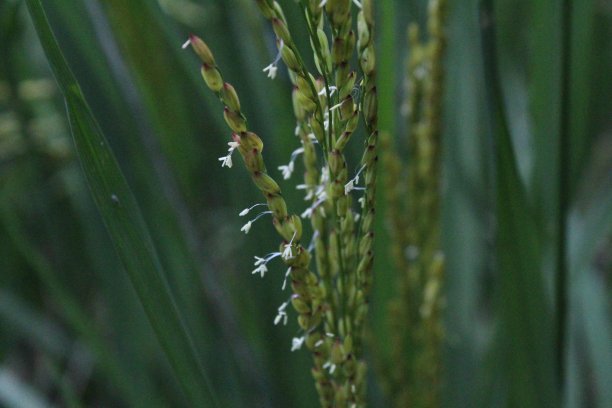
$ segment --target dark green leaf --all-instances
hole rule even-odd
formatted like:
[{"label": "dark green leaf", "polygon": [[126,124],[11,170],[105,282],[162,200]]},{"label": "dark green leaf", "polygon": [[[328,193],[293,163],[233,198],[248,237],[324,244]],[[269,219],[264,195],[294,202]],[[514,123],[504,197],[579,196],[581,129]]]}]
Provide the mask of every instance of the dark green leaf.
[{"label": "dark green leaf", "polygon": [[517,163],[506,119],[498,75],[494,25],[491,1],[482,1],[481,23],[485,77],[488,94],[496,189],[495,200],[495,211],[497,219],[497,263],[500,276],[499,295],[501,341],[502,355],[509,387],[507,401],[509,406],[532,407],[558,407],[554,357],[555,345],[550,304],[546,298],[542,271],[542,246],[539,240],[533,210],[528,203],[525,190],[517,169]]},{"label": "dark green leaf", "polygon": [[115,245],[117,251],[145,310],[153,328],[191,404],[199,407],[214,406],[216,400],[182,316],[170,291],[147,229],[136,202],[124,177],[79,88],[58,47],[47,21],[40,0],[28,0],[27,4],[45,52],[65,98],[74,141],[93,196]]}]

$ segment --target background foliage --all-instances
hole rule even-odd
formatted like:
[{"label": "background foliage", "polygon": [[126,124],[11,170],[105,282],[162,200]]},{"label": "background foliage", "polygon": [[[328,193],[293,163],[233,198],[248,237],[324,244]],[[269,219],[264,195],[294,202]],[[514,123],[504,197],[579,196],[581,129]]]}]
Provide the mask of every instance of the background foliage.
[{"label": "background foliage", "polygon": [[[484,74],[492,51],[482,49],[477,1],[465,0],[449,4],[444,147],[445,183],[443,238],[447,258],[446,293],[445,407],[557,406],[558,350],[554,328],[560,317],[565,323],[563,394],[566,407],[612,406],[612,334],[610,273],[612,262],[612,161],[610,8],[603,2],[578,0],[566,14],[561,1],[496,1],[499,77],[510,143],[504,143],[504,128],[490,118],[495,99],[486,99],[494,85]],[[43,4],[61,49],[121,169],[137,203],[128,227],[140,211],[154,247],[160,273],[168,282],[169,291],[221,406],[315,406],[306,353],[288,351],[297,326],[278,327],[271,324],[277,307],[283,300],[281,267],[262,279],[250,275],[252,258],[277,246],[271,227],[259,222],[247,237],[241,233],[237,212],[258,200],[243,169],[221,169],[217,161],[229,139],[214,101],[201,82],[195,57],[179,48],[190,31],[206,38],[226,76],[240,92],[244,112],[264,140],[268,162],[284,164],[295,147],[288,78],[267,79],[261,71],[274,57],[273,35],[251,0],[72,1],[44,0]],[[19,407],[72,406],[189,406],[180,386],[186,379],[167,352],[178,344],[160,341],[147,317],[153,306],[142,305],[119,258],[125,245],[116,251],[91,195],[99,193],[92,181],[88,187],[71,138],[63,97],[55,83],[24,3],[14,0],[0,0],[0,379],[0,405]],[[400,137],[406,131],[400,112],[408,22],[425,20],[424,1],[377,1],[382,128]],[[386,330],[386,302],[393,293],[394,278],[385,253],[388,243],[381,220],[371,317],[371,406],[386,406],[376,375],[376,360],[389,353]],[[555,296],[560,248],[567,264],[567,313],[559,315]],[[68,100],[73,130],[96,133],[78,97]],[[306,33],[298,8],[289,0],[282,2],[295,31]],[[107,196],[107,212],[129,206],[120,194]],[[281,186],[293,207],[303,205],[288,183]],[[305,36],[294,35],[304,50],[309,46]]]}]

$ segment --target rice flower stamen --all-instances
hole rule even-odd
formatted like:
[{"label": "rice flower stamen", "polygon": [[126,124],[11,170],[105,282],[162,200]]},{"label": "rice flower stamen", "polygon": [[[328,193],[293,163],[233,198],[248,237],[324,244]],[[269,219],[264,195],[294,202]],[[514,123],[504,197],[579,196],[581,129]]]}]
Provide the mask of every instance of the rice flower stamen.
[{"label": "rice flower stamen", "polygon": [[301,349],[301,348],[305,341],[305,337],[303,336],[301,337],[292,339],[292,343],[291,352]]},{"label": "rice flower stamen", "polygon": [[283,41],[281,39],[279,45],[277,54],[273,62],[267,66],[261,71],[266,72],[268,73],[267,77],[273,80],[276,77],[278,69],[278,62],[280,61],[281,57],[281,51],[284,45]]},{"label": "rice flower stamen", "polygon": [[293,234],[292,238],[289,243],[284,245],[284,249],[281,255],[281,256],[284,260],[288,260],[294,257],[292,250],[292,245],[297,233],[297,231]]},{"label": "rice flower stamen", "polygon": [[286,272],[284,277],[283,284],[281,288],[282,292],[283,291],[286,289],[287,281],[291,273],[292,269],[293,268],[289,267]]},{"label": "rice flower stamen", "polygon": [[282,171],[283,179],[285,179],[286,180],[290,178],[294,170],[295,166],[294,164],[297,157],[298,156],[304,152],[304,147],[300,147],[292,152],[289,163],[286,165],[278,166],[278,170]]},{"label": "rice flower stamen", "polygon": [[288,301],[285,302],[279,306],[277,315],[276,316],[274,320],[274,325],[278,325],[281,321],[282,320],[283,321],[283,325],[286,325],[288,321],[288,316],[286,310],[286,309],[290,302]]},{"label": "rice flower stamen", "polygon": [[344,189],[345,191],[345,195],[348,195],[351,191],[356,190],[365,190],[365,188],[361,187],[356,187],[356,186],[359,182],[359,177],[361,173],[365,168],[364,164],[359,170],[355,176],[345,184]]},{"label": "rice flower stamen", "polygon": [[217,159],[222,162],[221,166],[231,168],[233,165],[232,158],[232,154],[234,150],[238,147],[239,147],[239,143],[234,141],[230,142],[228,142],[229,147],[228,149],[228,153],[226,156],[220,157]]},{"label": "rice flower stamen", "polygon": [[246,208],[239,213],[239,217],[240,215],[241,217],[246,215],[253,209],[259,206],[267,205],[267,203],[257,203],[250,207]]},{"label": "rice flower stamen", "polygon": [[248,234],[252,226],[253,221],[254,222],[263,216],[268,214],[272,214],[272,211],[264,211],[259,214],[254,218],[250,220],[245,224],[243,226],[241,229],[245,234]]}]

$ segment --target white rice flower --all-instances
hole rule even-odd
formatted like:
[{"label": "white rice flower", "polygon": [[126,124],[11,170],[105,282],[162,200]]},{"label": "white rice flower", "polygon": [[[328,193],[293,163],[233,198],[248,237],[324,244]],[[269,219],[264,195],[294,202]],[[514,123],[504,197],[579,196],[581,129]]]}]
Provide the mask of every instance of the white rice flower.
[{"label": "white rice flower", "polygon": [[274,80],[277,74],[278,68],[277,64],[281,58],[281,51],[284,45],[283,41],[281,40],[278,48],[278,52],[273,62],[262,70],[263,72],[267,72],[267,77]]},{"label": "white rice flower", "polygon": [[359,176],[364,169],[365,169],[365,165],[363,165],[355,175],[356,176],[351,179],[344,186],[344,194],[347,195],[352,191],[355,190],[365,190],[365,188],[363,187],[356,187],[357,184],[359,184]]},{"label": "white rice flower", "polygon": [[285,245],[284,249],[281,255],[281,256],[284,260],[288,260],[292,258],[293,258],[292,245],[297,233],[297,231],[295,231],[289,243]]},{"label": "white rice flower", "polygon": [[278,168],[282,173],[283,177],[285,180],[290,178],[294,170],[294,163],[297,157],[304,152],[304,147],[300,147],[293,151],[290,158],[288,165],[279,166]]},{"label": "white rice flower", "polygon": [[278,67],[277,69],[276,63],[273,63],[269,65],[262,70],[263,72],[267,72],[267,77],[271,79],[275,79],[275,76],[276,78]]},{"label": "white rice flower", "polygon": [[306,184],[300,184],[296,186],[297,191],[298,190],[306,190],[306,194],[304,198],[305,201],[311,200],[314,196],[314,187]]},{"label": "white rice flower", "polygon": [[252,271],[252,274],[256,274],[259,273],[263,279],[265,275],[265,274],[268,270],[266,264],[262,264]]},{"label": "white rice flower", "polygon": [[286,165],[278,166],[278,170],[282,171],[283,179],[285,179],[286,180],[290,178],[294,170],[294,163],[293,161]]},{"label": "white rice flower", "polygon": [[358,188],[355,186],[359,183],[359,179],[360,175],[365,168],[364,164],[358,171],[354,178],[350,180],[345,185],[345,195],[347,195],[352,191],[356,189],[362,190],[365,188]]},{"label": "white rice flower", "polygon": [[303,336],[301,337],[292,339],[292,344],[291,351],[299,350],[301,348],[305,341],[305,337]]},{"label": "white rice flower", "polygon": [[300,216],[305,219],[308,218],[312,217],[313,214],[316,209],[327,199],[327,194],[323,191],[321,190],[317,192],[317,201],[315,202],[303,212]]},{"label": "white rice flower", "polygon": [[240,215],[241,217],[246,215],[253,209],[259,206],[266,205],[268,204],[266,203],[257,203],[250,207],[246,208],[239,213],[239,217]]},{"label": "white rice flower", "polygon": [[345,195],[348,195],[354,188],[354,179],[351,179],[350,181],[345,184],[344,189]]},{"label": "white rice flower", "polygon": [[268,253],[265,257],[261,258],[263,257],[254,256],[255,259],[254,266],[258,266],[264,264],[266,264],[273,259],[280,256],[282,254],[279,252],[274,252],[269,254]]},{"label": "white rice flower", "polygon": [[252,226],[252,221],[248,221],[247,223],[242,226],[241,231],[243,231],[246,235],[249,232]]},{"label": "white rice flower", "polygon": [[283,282],[283,284],[281,290],[283,290],[284,291],[286,287],[288,278],[289,278],[292,269],[293,268],[289,267],[286,272],[285,275]]},{"label": "white rice flower", "polygon": [[[332,85],[333,86],[329,86],[329,88],[330,96],[334,96],[333,95],[337,89],[337,87]],[[318,94],[319,96],[323,96],[326,95],[326,88],[323,88]]]},{"label": "white rice flower", "polygon": [[329,374],[333,374],[336,368],[336,365],[331,362],[332,361],[328,361],[323,365],[323,369],[328,369],[329,373]]},{"label": "white rice flower", "polygon": [[288,260],[292,258],[293,258],[293,254],[291,246],[291,244],[286,244],[281,256],[283,259]]},{"label": "white rice flower", "polygon": [[277,257],[281,256],[281,252],[274,252],[269,254],[262,258],[263,257],[254,256],[255,260],[254,265],[256,268],[252,270],[252,274],[260,274],[263,279],[265,274],[268,270],[267,265],[268,262]]},{"label": "white rice flower", "polygon": [[239,142],[235,142],[231,141],[233,142],[228,142],[229,147],[228,150],[228,155],[224,156],[217,159],[222,162],[222,167],[226,167],[231,168],[233,164],[232,159],[232,154],[235,149],[239,146]]},{"label": "white rice flower", "polygon": [[279,325],[277,324],[281,322],[281,320],[283,321],[283,325],[286,325],[288,321],[288,316],[285,310],[289,302],[284,302],[286,303],[281,304],[279,308],[278,309],[278,313],[274,320],[274,325]]},{"label": "white rice flower", "polygon": [[222,167],[226,167],[231,168],[233,164],[231,154],[230,152],[227,156],[219,157],[218,160],[222,162],[221,165]]},{"label": "white rice flower", "polygon": [[[248,234],[252,226],[253,221],[254,222],[263,216],[268,214],[272,214],[272,211],[264,211],[259,214],[254,218],[246,223],[240,230],[246,233],[244,234]],[[241,214],[245,213],[245,209],[239,214]]]},{"label": "white rice flower", "polygon": [[304,219],[309,218],[311,218],[313,213],[314,209],[311,205],[310,207],[306,208],[306,210],[300,214],[300,217]]}]

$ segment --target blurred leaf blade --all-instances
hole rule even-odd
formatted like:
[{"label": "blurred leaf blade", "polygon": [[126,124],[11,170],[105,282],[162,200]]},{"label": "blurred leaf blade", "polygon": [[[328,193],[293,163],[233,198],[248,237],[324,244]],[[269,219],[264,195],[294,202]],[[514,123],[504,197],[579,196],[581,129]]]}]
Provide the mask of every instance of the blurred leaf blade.
[{"label": "blurred leaf blade", "polygon": [[480,44],[472,40],[479,34],[478,16],[474,11],[474,4],[467,2],[454,4],[449,10],[448,41],[448,61],[456,61],[447,65],[446,82],[447,94],[444,109],[445,134],[444,139],[444,164],[449,187],[445,194],[443,228],[444,251],[448,259],[446,279],[446,294],[449,306],[445,310],[448,339],[445,367],[447,378],[453,378],[446,385],[446,403],[450,406],[465,407],[486,406],[477,402],[482,392],[482,383],[499,385],[501,374],[487,366],[498,367],[498,361],[488,362],[486,352],[488,345],[492,342],[488,317],[483,311],[488,309],[489,300],[483,276],[493,270],[492,244],[489,232],[493,222],[491,190],[493,184],[492,177],[487,171],[490,160],[490,149],[487,142],[486,113],[482,102],[484,98]]},{"label": "blurred leaf blade", "polygon": [[[11,214],[10,209],[7,205],[0,207],[0,223],[4,226],[9,238],[14,244],[20,254],[28,263],[51,296],[58,304],[60,313],[64,319],[78,335],[82,337],[91,350],[97,357],[101,368],[105,373],[112,384],[131,405],[138,407],[150,406],[151,402],[146,395],[142,395],[131,386],[124,373],[122,364],[106,345],[101,334],[90,319],[82,310],[81,306],[75,298],[64,286],[51,266],[43,255],[31,245],[19,220]],[[57,340],[63,337],[48,332],[44,334],[47,338]],[[35,338],[36,333],[30,331],[30,341],[42,341]],[[50,355],[52,350],[47,348],[46,353]],[[3,303],[11,299],[3,297]],[[28,317],[21,314],[21,318]]]},{"label": "blurred leaf blade", "polygon": [[43,395],[36,389],[23,382],[13,373],[8,369],[0,367],[0,401],[2,405],[8,408],[48,408],[53,406],[45,400]]},{"label": "blurred leaf blade", "polygon": [[593,109],[593,87],[596,82],[595,69],[598,59],[599,50],[597,49],[594,11],[596,2],[592,0],[581,0],[574,2],[572,9],[572,16],[571,27],[565,28],[570,30],[572,35],[570,48],[571,52],[570,105],[571,116],[570,120],[570,144],[571,148],[569,160],[570,172],[570,180],[571,193],[575,192],[576,188],[588,162],[590,150],[594,140],[595,109]]},{"label": "blurred leaf blade", "polygon": [[[612,390],[609,385],[612,381],[612,341],[612,328],[609,310],[609,304],[606,300],[605,282],[592,268],[585,268],[581,273],[574,286],[579,305],[576,313],[575,322],[576,326],[584,332],[584,344],[587,356],[587,367],[592,370],[593,389],[594,399],[599,407],[609,406],[612,402]],[[583,387],[587,388],[589,384],[582,377],[581,381],[585,381]]]},{"label": "blurred leaf blade", "polygon": [[594,195],[591,206],[585,209],[579,208],[573,208],[569,217],[569,227],[572,232],[568,243],[571,275],[576,276],[589,268],[589,264],[596,254],[599,245],[612,230],[612,175],[602,183],[602,185]]},{"label": "blurred leaf blade", "polygon": [[31,342],[51,356],[63,356],[69,354],[70,341],[67,335],[56,325],[49,319],[47,319],[24,301],[5,289],[0,289],[0,319],[4,327],[9,327],[16,332],[25,337]]},{"label": "blurred leaf blade", "polygon": [[499,299],[502,349],[509,389],[507,402],[510,406],[533,407],[557,407],[557,392],[555,382],[554,341],[551,310],[546,300],[543,277],[541,272],[542,246],[539,240],[533,211],[528,202],[525,189],[518,171],[516,158],[506,119],[498,74],[492,0],[483,0],[481,4],[481,35],[493,149],[494,169],[496,185],[495,204],[497,219],[497,262],[500,275]]},{"label": "blurred leaf blade", "polygon": [[27,5],[44,49],[57,81],[64,95],[75,144],[93,196],[115,245],[116,249],[145,309],[146,313],[188,399],[196,406],[217,406],[216,399],[185,324],[167,284],[145,223],[127,183],[80,90],[79,86],[66,63],[52,33],[39,0],[28,0]]},{"label": "blurred leaf blade", "polygon": [[82,98],[72,90],[67,95],[67,103],[70,121],[76,144],[96,202],[102,214],[123,264],[130,277],[161,344],[174,368],[179,379],[190,399],[199,406],[207,406],[212,392],[182,317],[163,277],[160,265],[143,220],[140,216],[134,199],[109,150],[104,148],[102,155],[96,153],[100,147],[106,146],[102,139],[98,141],[86,138],[82,135],[99,133]]}]

